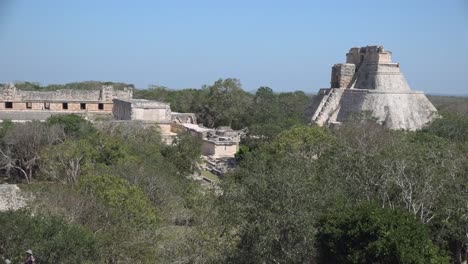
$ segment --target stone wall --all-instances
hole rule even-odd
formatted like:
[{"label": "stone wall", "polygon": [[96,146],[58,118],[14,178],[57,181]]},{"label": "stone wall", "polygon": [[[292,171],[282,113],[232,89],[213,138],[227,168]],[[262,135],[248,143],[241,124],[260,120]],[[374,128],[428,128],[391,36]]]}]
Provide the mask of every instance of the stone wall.
[{"label": "stone wall", "polygon": [[[384,50],[383,46],[368,46],[360,48],[351,48],[346,57],[347,64],[335,64],[332,71],[331,89],[321,89],[312,106],[311,123],[332,126],[348,121],[354,115],[361,115],[366,112],[373,116],[379,123],[391,129],[417,130],[429,123],[437,114],[437,110],[422,92],[411,91],[398,63],[391,62],[392,53]],[[355,65],[355,73],[351,81],[349,77],[353,68],[346,65]]]},{"label": "stone wall", "polygon": [[171,110],[169,104],[164,103],[160,102],[147,100],[143,99],[114,99],[114,104],[113,113],[115,120],[139,120],[159,122],[166,122],[170,123],[172,118],[171,114]]},{"label": "stone wall", "polygon": [[364,57],[364,55],[365,54],[361,53],[361,48],[359,47],[352,47],[346,55],[346,63],[354,64],[357,66],[360,64]]},{"label": "stone wall", "polygon": [[204,140],[202,142],[202,151],[201,151],[203,156],[227,157],[234,157],[238,150],[238,144],[232,143],[232,142],[224,144],[220,144],[219,142]]},{"label": "stone wall", "polygon": [[357,74],[355,83],[353,88],[360,89],[368,89],[381,91],[402,92],[407,92],[411,91],[411,90],[404,76],[401,71],[399,64],[395,63],[369,64],[364,63]]},{"label": "stone wall", "polygon": [[105,111],[109,112],[112,111],[113,104],[108,102],[100,103],[96,102],[76,103],[64,102],[30,102],[0,102],[0,110],[13,110],[11,111],[20,110],[42,110],[59,111],[70,112],[77,111],[81,112],[88,111]]},{"label": "stone wall", "polygon": [[221,127],[217,129],[212,129],[204,127],[201,127],[195,124],[185,123],[172,123],[172,131],[176,133],[180,133],[184,131],[189,132],[192,136],[200,138],[202,141],[202,156],[227,157],[234,157],[235,153],[238,151],[241,134],[245,132],[241,131],[235,131],[228,127]]},{"label": "stone wall", "polygon": [[131,102],[123,100],[114,100],[113,111],[113,115],[116,120],[132,120],[132,109]]},{"label": "stone wall", "polygon": [[336,119],[339,122],[344,122],[354,115],[367,112],[376,119],[381,124],[390,129],[398,129],[415,130],[425,126],[437,115],[437,110],[422,92],[418,92],[396,93],[392,93],[367,90],[346,90],[341,102],[342,109]]},{"label": "stone wall", "polygon": [[101,90],[73,90],[65,89],[54,91],[26,91],[18,90],[13,84],[7,84],[0,88],[0,101],[25,102],[67,102],[112,102],[113,98],[131,99],[133,95],[133,91],[130,87],[123,90],[115,90],[110,86],[103,86]]},{"label": "stone wall", "polygon": [[[121,98],[128,99],[133,97],[133,91],[130,87],[123,90],[115,90],[110,86],[104,86],[99,90],[68,90],[66,89],[54,91],[25,91],[19,90],[12,84],[6,84],[0,88],[0,120],[8,119],[16,121],[33,120],[43,120],[42,118],[56,114],[63,113],[74,114],[81,113],[85,114],[92,113],[109,115],[113,110],[113,98]],[[43,112],[50,112],[49,114],[45,113],[33,114],[38,111]]]},{"label": "stone wall", "polygon": [[197,119],[195,114],[193,113],[184,113],[172,112],[171,116],[172,122],[177,123],[182,123],[197,124]]},{"label": "stone wall", "polygon": [[355,74],[355,64],[345,63],[347,64],[336,64],[332,67],[331,88],[348,88],[351,84],[353,77]]},{"label": "stone wall", "polygon": [[165,108],[134,108],[133,111],[133,119],[138,120],[148,120],[162,122],[167,122],[171,120],[167,118],[167,113],[171,111]]},{"label": "stone wall", "polygon": [[392,52],[386,50],[381,46],[368,46],[366,47],[355,47],[351,48],[349,52],[346,55],[346,63],[354,64],[359,67],[361,63],[370,63],[374,64],[383,63],[390,63],[392,60]]}]

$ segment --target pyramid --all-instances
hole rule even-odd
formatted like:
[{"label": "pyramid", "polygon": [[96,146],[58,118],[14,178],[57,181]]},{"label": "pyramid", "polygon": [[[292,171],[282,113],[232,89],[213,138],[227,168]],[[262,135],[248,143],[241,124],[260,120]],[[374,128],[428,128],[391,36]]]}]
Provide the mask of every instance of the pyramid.
[{"label": "pyramid", "polygon": [[411,90],[402,72],[398,63],[392,62],[392,53],[381,46],[353,47],[346,55],[346,63],[335,64],[332,68],[331,88],[320,89],[312,104],[312,113],[311,122],[323,126],[333,126],[342,124],[354,116],[369,114],[385,127],[392,129],[417,130],[425,126],[437,116],[437,110],[428,99],[423,92]]}]

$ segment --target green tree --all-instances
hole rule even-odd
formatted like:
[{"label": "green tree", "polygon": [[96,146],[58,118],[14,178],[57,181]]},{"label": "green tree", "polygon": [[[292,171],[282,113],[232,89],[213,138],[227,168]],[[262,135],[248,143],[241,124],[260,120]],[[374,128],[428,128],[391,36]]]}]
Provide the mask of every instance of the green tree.
[{"label": "green tree", "polygon": [[327,130],[317,127],[304,127],[291,128],[278,136],[272,142],[244,155],[240,167],[230,175],[223,183],[223,193],[221,197],[220,220],[234,244],[227,248],[227,263],[308,263],[313,261],[315,255],[314,244],[315,229],[313,227],[321,210],[324,206],[328,190],[322,188],[315,161],[325,150],[334,146],[334,138]]},{"label": "green tree", "polygon": [[95,199],[98,204],[98,209],[104,212],[98,212],[97,224],[98,230],[103,230],[98,235],[98,240],[106,250],[100,252],[101,258],[112,263],[119,262],[140,261],[143,263],[152,263],[157,262],[157,257],[158,248],[154,246],[158,240],[158,234],[157,230],[160,220],[155,207],[148,198],[148,196],[137,186],[130,184],[127,180],[115,175],[105,174],[90,174],[80,178],[79,188],[85,194]]},{"label": "green tree", "polygon": [[44,175],[60,182],[63,184],[77,184],[80,176],[88,171],[94,171],[95,162],[100,154],[98,151],[88,140],[84,139],[78,140],[69,139],[60,144],[51,146],[43,150],[43,157],[41,160],[41,170]]},{"label": "green tree", "polygon": [[321,193],[316,188],[316,176],[312,164],[309,160],[290,156],[275,159],[273,164],[263,160],[260,155],[253,159],[244,160],[244,167],[231,176],[230,180],[223,185],[223,193],[221,197],[220,220],[224,234],[222,235],[234,243],[225,248],[227,257],[224,261],[230,263],[311,263],[314,258],[314,238],[315,230],[313,226],[317,218],[317,210],[320,206]]},{"label": "green tree", "polygon": [[175,167],[181,175],[188,175],[194,173],[200,160],[201,154],[201,141],[200,139],[189,134],[181,134],[175,141],[173,145],[167,146],[162,150],[162,155],[169,161],[174,164]]},{"label": "green tree", "polygon": [[0,212],[0,221],[2,224],[0,228],[0,247],[4,252],[12,257],[12,261],[16,263],[23,261],[24,255],[24,251],[29,248],[32,249],[39,263],[96,263],[97,257],[98,245],[91,231],[78,225],[70,224],[65,223],[61,218],[49,216],[35,215],[28,211],[10,211],[8,212]]},{"label": "green tree", "polygon": [[205,107],[203,114],[206,121],[205,125],[212,127],[227,125],[236,128],[241,128],[239,126],[240,122],[251,102],[249,94],[243,91],[239,80],[229,78],[227,79],[220,79],[210,86],[206,86],[202,88],[208,92],[208,103]]},{"label": "green tree", "polygon": [[424,132],[436,135],[445,138],[456,141],[461,141],[468,142],[468,118],[464,115],[450,112],[446,112],[442,113],[442,117],[435,120],[427,127],[423,129],[423,133]]},{"label": "green tree", "polygon": [[96,197],[100,202],[109,207],[112,214],[108,219],[111,221],[121,221],[124,219],[129,223],[137,226],[152,225],[156,225],[158,220],[155,209],[141,190],[137,186],[133,186],[126,180],[116,176],[108,175],[95,176],[87,175],[80,179],[80,187],[84,192]]},{"label": "green tree", "polygon": [[318,231],[316,241],[319,254],[319,263],[400,263],[404,264],[423,263],[449,263],[449,258],[432,243],[427,227],[418,222],[412,215],[399,210],[383,208],[370,204],[347,208],[338,208],[329,212],[322,216],[318,223]]},{"label": "green tree", "polygon": [[72,114],[67,115],[54,115],[48,118],[47,123],[51,125],[57,125],[62,126],[66,134],[71,137],[76,138],[85,137],[90,135],[96,132],[96,130],[89,121],[86,120],[82,117],[78,115]]},{"label": "green tree", "polygon": [[48,126],[39,122],[35,121],[22,124],[16,124],[6,131],[5,135],[2,140],[2,148],[0,148],[0,170],[4,170],[9,177],[13,180],[24,179],[28,184],[35,177],[39,169],[39,162],[41,158],[40,154],[43,148],[58,143],[64,139],[63,129],[57,126]]},{"label": "green tree", "polygon": [[14,126],[14,123],[10,120],[3,120],[0,124],[0,140],[6,135],[8,130]]}]

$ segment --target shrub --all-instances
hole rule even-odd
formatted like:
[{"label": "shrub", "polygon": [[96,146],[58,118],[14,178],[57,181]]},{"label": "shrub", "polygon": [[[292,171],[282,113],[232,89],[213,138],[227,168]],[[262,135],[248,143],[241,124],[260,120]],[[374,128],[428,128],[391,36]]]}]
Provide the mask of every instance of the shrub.
[{"label": "shrub", "polygon": [[80,226],[67,224],[61,218],[45,216],[33,216],[29,211],[10,211],[8,212],[0,212],[0,248],[4,250],[6,254],[11,255],[13,263],[20,263],[24,256],[24,251],[28,249],[32,249],[37,259],[38,263],[87,263],[95,262],[96,258],[97,248],[92,232]]},{"label": "shrub", "polygon": [[51,125],[59,125],[63,126],[65,133],[70,136],[77,138],[86,136],[91,134],[96,131],[90,122],[86,120],[82,117],[74,114],[70,114],[68,115],[54,115],[47,119],[47,123]]},{"label": "shrub", "polygon": [[427,263],[449,263],[448,258],[431,242],[427,228],[411,215],[402,211],[382,208],[371,204],[350,208],[334,210],[324,215],[318,223],[318,233],[316,239],[317,248],[319,252],[319,263],[400,263],[404,264]]}]

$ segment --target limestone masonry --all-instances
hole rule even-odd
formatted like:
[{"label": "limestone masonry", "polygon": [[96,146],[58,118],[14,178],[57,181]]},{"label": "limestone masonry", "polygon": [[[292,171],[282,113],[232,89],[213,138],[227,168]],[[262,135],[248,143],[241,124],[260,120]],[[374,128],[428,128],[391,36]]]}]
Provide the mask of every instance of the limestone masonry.
[{"label": "limestone masonry", "polygon": [[75,113],[79,114],[94,113],[112,113],[113,105],[113,99],[118,98],[124,99],[133,98],[133,88],[126,88],[123,90],[114,90],[112,86],[104,86],[99,90],[70,90],[66,89],[54,91],[27,91],[19,90],[12,84],[8,83],[0,88],[0,120],[9,119],[15,121],[38,120],[44,120],[54,114],[58,114]]},{"label": "limestone masonry", "polygon": [[26,206],[26,203],[28,199],[26,199],[17,185],[13,184],[0,184],[0,212],[4,211],[13,210],[17,210],[22,208]]},{"label": "limestone masonry", "polygon": [[310,122],[323,126],[339,125],[353,116],[368,112],[381,124],[391,129],[399,129],[416,130],[423,127],[437,116],[437,110],[422,92],[411,90],[400,68],[400,64],[392,62],[392,53],[381,46],[352,47],[346,55],[346,63],[336,64],[332,67],[331,82],[331,88],[320,89],[319,93],[312,106],[313,114]]},{"label": "limestone masonry", "polygon": [[120,121],[140,121],[148,124],[152,123],[158,125],[162,136],[165,142],[171,143],[176,136],[183,132],[187,132],[196,137],[200,138],[202,142],[202,147],[201,152],[202,156],[207,158],[208,163],[215,164],[212,169],[220,173],[225,172],[225,165],[232,159],[239,148],[240,136],[241,132],[232,130],[228,127],[223,127],[216,129],[211,129],[198,125],[195,114],[191,113],[184,113],[172,112],[169,104],[162,102],[152,100],[138,99],[114,99],[113,114],[115,120]]}]

